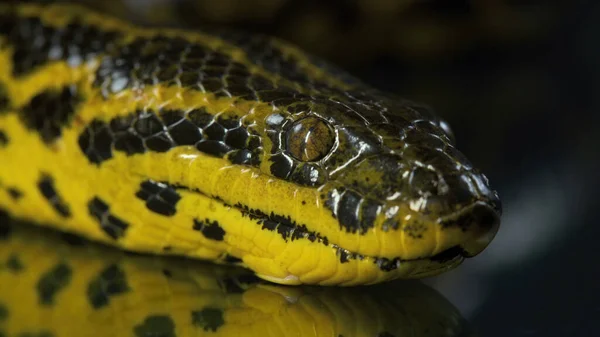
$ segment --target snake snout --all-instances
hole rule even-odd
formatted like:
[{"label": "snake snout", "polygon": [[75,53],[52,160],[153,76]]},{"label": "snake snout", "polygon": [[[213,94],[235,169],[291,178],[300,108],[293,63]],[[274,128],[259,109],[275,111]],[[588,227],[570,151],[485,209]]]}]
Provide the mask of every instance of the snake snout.
[{"label": "snake snout", "polygon": [[473,171],[456,177],[444,179],[449,189],[445,197],[449,203],[448,212],[440,217],[439,222],[442,228],[459,228],[464,234],[464,239],[460,245],[463,251],[462,255],[466,257],[471,257],[477,255],[487,247],[495,236],[499,228],[502,209],[500,201],[496,192],[489,187],[487,180],[482,174]]},{"label": "snake snout", "polygon": [[500,222],[500,215],[493,207],[483,202],[478,202],[461,212],[454,220],[447,219],[442,221],[442,225],[448,221],[459,221],[461,226],[468,229],[472,234],[460,245],[462,249],[462,255],[466,257],[472,257],[482,252],[488,246],[495,236],[498,230]]}]

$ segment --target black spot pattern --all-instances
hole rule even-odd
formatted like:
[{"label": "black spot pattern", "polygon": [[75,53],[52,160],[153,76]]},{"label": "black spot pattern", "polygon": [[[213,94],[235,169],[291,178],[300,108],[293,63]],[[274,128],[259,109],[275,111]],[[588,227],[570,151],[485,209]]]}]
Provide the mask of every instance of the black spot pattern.
[{"label": "black spot pattern", "polygon": [[75,246],[79,247],[83,246],[88,242],[82,237],[71,233],[65,232],[59,234],[62,240],[66,243],[71,246]]},{"label": "black spot pattern", "polygon": [[0,322],[4,321],[7,319],[9,315],[9,311],[8,310],[4,304],[0,303]]},{"label": "black spot pattern", "polygon": [[218,241],[222,241],[226,232],[222,228],[217,221],[211,221],[207,218],[204,222],[196,219],[194,219],[193,229],[201,232],[205,237],[209,239]]},{"label": "black spot pattern", "polygon": [[99,309],[108,305],[110,301],[110,297],[122,294],[131,291],[127,281],[125,272],[117,265],[110,265],[100,273],[100,275],[89,284],[87,291],[88,300],[91,306],[95,309]]},{"label": "black spot pattern", "polygon": [[16,201],[23,197],[23,192],[22,192],[18,189],[13,187],[9,187],[8,189],[7,187],[7,192],[12,199]]},{"label": "black spot pattern", "polygon": [[56,211],[59,214],[63,217],[66,218],[70,217],[71,215],[70,209],[63,199],[59,196],[55,187],[53,179],[48,175],[43,174],[37,185],[41,193]]},{"label": "black spot pattern", "polygon": [[128,88],[139,88],[148,85],[160,84],[170,86],[178,86],[211,93],[217,96],[234,96],[254,100],[258,92],[274,90],[275,86],[272,82],[263,77],[251,73],[246,66],[233,60],[228,55],[181,38],[158,35],[151,37],[140,37],[128,44],[115,49],[104,59],[97,71],[95,85],[100,87],[105,97]]},{"label": "black spot pattern", "polygon": [[[254,63],[263,67],[269,71],[278,74],[285,74],[286,78],[292,81],[299,82],[310,88],[319,88],[324,89],[330,86],[323,81],[318,81],[308,76],[306,72],[299,65],[303,63],[293,54],[284,55],[280,49],[275,45],[273,40],[259,36],[248,36],[247,34],[235,32],[224,32],[219,36],[242,48]],[[343,80],[350,82],[356,83],[357,81],[342,71],[332,66],[325,65],[323,61],[320,61],[320,67],[329,70],[336,70],[336,74],[344,74]]]},{"label": "black spot pattern", "polygon": [[241,263],[243,262],[243,260],[234,256],[227,254],[226,253],[222,260],[224,261],[222,262],[234,264]]},{"label": "black spot pattern", "polygon": [[191,315],[192,315],[192,323],[196,326],[201,327],[205,331],[216,332],[220,327],[224,325],[223,311],[218,308],[212,308],[208,307],[198,311],[193,311]]},{"label": "black spot pattern", "polygon": [[3,83],[0,82],[0,115],[4,113],[8,110],[10,103],[9,97],[6,88]]},{"label": "black spot pattern", "polygon": [[62,133],[62,128],[69,125],[76,110],[77,105],[81,99],[77,92],[76,86],[71,86],[65,87],[60,91],[50,89],[34,96],[29,103],[20,110],[20,116],[26,127],[39,133],[44,142],[51,143],[60,137]]},{"label": "black spot pattern", "polygon": [[322,236],[318,233],[308,230],[307,226],[300,223],[300,225],[295,222],[289,217],[283,217],[272,212],[269,216],[259,210],[251,209],[244,205],[240,204],[236,204],[235,207],[241,210],[242,215],[256,221],[258,225],[261,225],[261,229],[264,229],[277,232],[284,240],[296,240],[301,238],[306,239],[312,242],[320,242],[327,246],[329,243],[327,237]]},{"label": "black spot pattern", "polygon": [[14,13],[6,13],[0,17],[0,33],[6,37],[8,43],[14,50],[12,57],[13,65],[13,75],[18,76],[27,74],[39,67],[53,61],[65,61],[71,66],[78,66],[108,49],[119,36],[117,32],[82,24],[76,21],[71,22],[61,27],[55,27],[44,25],[38,17],[20,17]]},{"label": "black spot pattern", "polygon": [[119,218],[111,214],[109,206],[104,201],[97,197],[94,197],[88,204],[88,209],[92,217],[96,219],[100,225],[101,229],[108,235],[115,240],[123,236],[129,225],[125,222]]},{"label": "black spot pattern", "polygon": [[251,134],[242,124],[240,120],[223,114],[216,117],[209,113],[203,108],[199,108],[188,111],[172,110],[162,110],[157,113],[153,111],[138,111],[129,115],[115,118],[107,123],[99,120],[92,121],[79,137],[79,145],[81,149],[92,163],[99,164],[113,157],[113,150],[123,152],[129,155],[140,154],[147,151],[160,152],[165,152],[176,146],[194,146],[200,151],[219,157],[227,156],[232,163],[257,166],[260,162],[261,144],[259,137]]},{"label": "black spot pattern", "polygon": [[175,337],[175,325],[173,321],[169,316],[163,315],[153,315],[147,317],[142,323],[135,326],[134,331],[135,336],[140,337]]},{"label": "black spot pattern", "polygon": [[6,212],[1,209],[0,210],[0,240],[4,240],[8,239],[12,231],[11,220],[9,216]]},{"label": "black spot pattern", "polygon": [[9,137],[8,136],[4,131],[0,129],[0,147],[4,147],[4,146],[8,145],[9,141]]},{"label": "black spot pattern", "polygon": [[153,212],[167,216],[173,216],[176,212],[176,204],[182,198],[177,192],[174,187],[164,183],[148,180],[141,183],[140,190],[136,193],[136,197],[146,202],[146,207]]},{"label": "black spot pattern", "polygon": [[24,268],[23,262],[20,259],[18,255],[14,254],[10,256],[9,257],[6,262],[6,268],[10,271],[14,273],[18,273],[22,271]]},{"label": "black spot pattern", "polygon": [[72,270],[70,266],[64,263],[60,263],[47,272],[43,274],[37,284],[37,288],[40,304],[48,306],[53,305],[56,294],[66,287],[70,282],[72,275]]}]

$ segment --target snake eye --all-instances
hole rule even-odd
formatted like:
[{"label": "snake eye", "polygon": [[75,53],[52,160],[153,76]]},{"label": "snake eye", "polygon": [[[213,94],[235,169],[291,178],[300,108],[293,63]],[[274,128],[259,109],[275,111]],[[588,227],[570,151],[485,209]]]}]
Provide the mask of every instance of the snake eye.
[{"label": "snake eye", "polygon": [[450,126],[447,122],[443,120],[439,120],[439,126],[450,140],[453,145],[455,142],[455,137],[453,132]]},{"label": "snake eye", "polygon": [[323,119],[315,117],[306,117],[295,122],[287,132],[287,149],[294,158],[300,161],[305,162],[316,161],[326,156],[333,147],[335,139],[335,134],[331,126]]}]

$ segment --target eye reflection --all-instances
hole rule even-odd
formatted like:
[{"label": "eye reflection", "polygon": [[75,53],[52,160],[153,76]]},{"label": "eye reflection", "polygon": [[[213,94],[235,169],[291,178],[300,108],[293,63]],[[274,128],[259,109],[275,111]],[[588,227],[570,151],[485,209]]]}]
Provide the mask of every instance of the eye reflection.
[{"label": "eye reflection", "polygon": [[335,138],[335,134],[331,126],[323,119],[316,117],[306,117],[295,122],[287,132],[287,151],[296,159],[303,162],[308,162],[320,160],[328,154],[334,145]]}]

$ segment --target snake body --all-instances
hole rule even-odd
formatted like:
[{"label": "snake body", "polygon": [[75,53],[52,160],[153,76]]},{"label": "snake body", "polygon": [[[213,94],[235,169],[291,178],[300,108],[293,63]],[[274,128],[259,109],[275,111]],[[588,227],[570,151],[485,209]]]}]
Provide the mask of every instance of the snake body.
[{"label": "snake body", "polygon": [[136,252],[182,256],[245,266],[265,280],[286,284],[354,285],[437,274],[458,265],[465,257],[476,255],[488,245],[499,227],[500,201],[485,177],[454,147],[450,128],[426,107],[379,91],[278,39],[235,33],[214,33],[142,27],[71,4],[0,4],[0,207],[13,216]]}]

